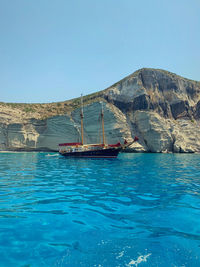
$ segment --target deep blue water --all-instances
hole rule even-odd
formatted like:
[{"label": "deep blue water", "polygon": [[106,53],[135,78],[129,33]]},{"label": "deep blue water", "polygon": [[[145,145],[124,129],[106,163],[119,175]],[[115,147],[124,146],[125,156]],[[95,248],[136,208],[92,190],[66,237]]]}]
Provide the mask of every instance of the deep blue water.
[{"label": "deep blue water", "polygon": [[182,266],[200,266],[200,155],[174,154],[120,154],[118,159],[67,159],[55,154],[39,153],[0,153],[0,266],[38,267],[87,266],[115,266]]}]

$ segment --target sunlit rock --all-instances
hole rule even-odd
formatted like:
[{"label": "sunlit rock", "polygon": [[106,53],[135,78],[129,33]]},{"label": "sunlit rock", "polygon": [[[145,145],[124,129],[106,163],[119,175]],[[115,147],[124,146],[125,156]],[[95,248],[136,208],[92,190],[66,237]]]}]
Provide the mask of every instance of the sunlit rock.
[{"label": "sunlit rock", "polygon": [[[102,133],[100,115],[103,102],[106,143],[125,142],[123,140],[132,141],[136,135],[140,140],[132,145],[126,150],[133,152],[166,152],[185,153],[200,152],[200,82],[192,81],[163,70],[149,69],[141,69],[132,74],[103,91],[84,97],[84,143],[102,143]],[[30,104],[0,103],[0,150],[12,150],[41,151],[58,150],[58,144],[66,142],[80,142],[80,99],[73,99],[73,100],[56,103],[40,104]]]}]

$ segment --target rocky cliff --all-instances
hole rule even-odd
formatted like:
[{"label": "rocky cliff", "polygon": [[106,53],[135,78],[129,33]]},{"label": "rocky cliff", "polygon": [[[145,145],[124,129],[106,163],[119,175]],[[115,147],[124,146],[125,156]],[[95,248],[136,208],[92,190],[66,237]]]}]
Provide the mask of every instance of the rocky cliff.
[{"label": "rocky cliff", "polygon": [[[106,137],[108,143],[114,143],[126,139],[131,140],[136,134],[139,138],[139,142],[136,143],[128,150],[140,152],[200,152],[200,82],[192,81],[163,70],[149,69],[141,69],[106,89],[97,93],[84,97],[84,128],[84,141],[88,143],[93,143],[100,142],[101,138],[101,132],[99,116],[101,108],[100,102],[104,102],[105,124]],[[74,100],[48,104],[22,104],[0,103],[0,150],[14,150],[49,151],[58,149],[58,143],[80,141],[80,99],[74,99]]]}]

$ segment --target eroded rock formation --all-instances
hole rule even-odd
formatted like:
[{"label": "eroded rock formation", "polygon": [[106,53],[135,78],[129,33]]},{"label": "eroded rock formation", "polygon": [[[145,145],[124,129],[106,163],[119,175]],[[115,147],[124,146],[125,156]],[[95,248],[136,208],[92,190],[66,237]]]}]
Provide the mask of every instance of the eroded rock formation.
[{"label": "eroded rock formation", "polygon": [[[85,98],[84,117],[84,140],[88,143],[94,143],[102,141],[101,136],[100,120],[99,116],[101,108],[100,102],[103,101],[104,105],[106,139],[108,143],[114,143],[126,139],[131,140],[136,134],[139,138],[139,142],[134,144],[128,151],[145,152],[200,152],[200,82],[192,81],[163,70],[147,69],[141,69],[105,90]],[[45,107],[42,105],[34,110],[26,105],[26,110],[19,105],[15,106],[3,103],[0,104],[0,150],[33,150],[46,151],[58,149],[58,143],[80,141],[80,113],[79,100],[75,101],[67,101],[55,104],[52,112],[49,111],[51,106]],[[60,108],[55,109],[55,105]]]}]

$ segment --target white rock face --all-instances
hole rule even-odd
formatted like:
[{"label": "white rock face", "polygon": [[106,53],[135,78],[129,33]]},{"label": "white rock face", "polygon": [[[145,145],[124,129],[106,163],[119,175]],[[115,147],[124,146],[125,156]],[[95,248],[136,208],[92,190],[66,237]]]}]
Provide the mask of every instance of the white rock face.
[{"label": "white rock face", "polygon": [[[125,116],[121,111],[111,104],[103,103],[104,117],[105,138],[107,143],[115,143],[120,141],[123,142],[124,138],[128,139],[132,139],[131,136],[131,132]],[[88,105],[84,107],[84,143],[97,143],[102,142],[102,132],[101,115],[100,117],[101,109],[101,103],[95,102],[94,104]],[[76,109],[71,115],[76,125],[80,126],[80,109]]]},{"label": "white rock face", "polygon": [[105,94],[108,94],[111,98],[115,98],[115,99],[120,101],[121,102],[130,103],[133,98],[137,97],[146,93],[146,91],[141,82],[137,77],[127,77],[127,79],[125,79],[113,86],[109,88],[108,92]]},{"label": "white rock face", "polygon": [[157,113],[151,112],[142,111],[138,111],[134,113],[133,118],[135,124],[138,130],[139,135],[143,140],[146,146],[150,152],[160,152],[167,151],[167,152],[172,150],[172,137],[170,131],[170,126],[167,122],[163,123],[163,118],[160,117]]},{"label": "white rock face", "polygon": [[200,152],[200,123],[198,122],[194,122],[187,120],[180,120],[176,122],[176,126],[174,128],[173,135],[175,136],[175,140],[173,148],[174,149],[173,151],[177,153],[185,153]]},{"label": "white rock face", "polygon": [[[75,142],[81,142],[80,127],[80,109],[76,109],[69,115],[54,116],[44,120],[32,119],[24,120],[22,124],[22,118],[10,118],[10,120],[0,124],[0,150],[40,150],[44,151],[53,150],[58,150],[58,143]],[[122,112],[111,104],[104,104],[104,112],[105,130],[106,142],[109,143],[123,142],[125,137],[127,139],[132,139],[130,129],[125,116]],[[102,131],[100,117],[101,105],[98,101],[92,104],[84,107],[84,143],[97,143],[102,142]]]},{"label": "white rock face", "polygon": [[[145,111],[136,111],[125,115],[115,106],[109,103],[104,103],[104,115],[106,142],[111,143],[122,142],[123,144],[124,139],[131,141],[136,134],[139,138],[139,141],[130,146],[128,151],[137,152],[174,152],[178,153],[183,152],[200,152],[200,123],[186,119],[174,120],[166,119],[162,117],[155,112]],[[58,151],[58,143],[71,142],[81,142],[80,129],[80,109],[76,109],[70,114],[51,117],[45,120],[33,119],[23,120],[23,117],[13,117],[8,114],[4,123],[3,117],[0,117],[0,150],[38,150],[46,151],[53,150]],[[102,131],[100,117],[101,105],[98,101],[84,107],[84,143],[97,143],[102,142]]]},{"label": "white rock face", "polygon": [[[200,123],[182,119],[180,120],[173,120],[165,119],[154,112],[140,111],[136,111],[131,118],[132,119],[140,139],[139,143],[143,144],[143,148],[138,148],[139,152],[143,150],[149,152],[164,152],[187,153],[200,152]],[[134,145],[133,147],[132,147],[134,152]]]},{"label": "white rock face", "polygon": [[7,150],[58,150],[58,143],[65,142],[67,136],[68,142],[73,142],[75,137],[77,139],[79,134],[77,130],[74,126],[74,122],[70,118],[69,116],[54,116],[56,117],[49,118],[45,120],[37,120],[33,119],[29,120],[24,123],[13,123],[6,125],[2,125],[0,129],[1,147],[2,150],[6,149]]},{"label": "white rock face", "polygon": [[67,115],[61,115],[63,116],[58,116],[52,117],[48,119],[45,121],[45,125],[36,125],[35,129],[39,134],[36,146],[37,146],[38,149],[43,150],[44,150],[44,148],[52,150],[58,150],[58,144],[60,143],[77,141],[79,137],[79,133],[77,129],[74,124],[74,121]]}]

